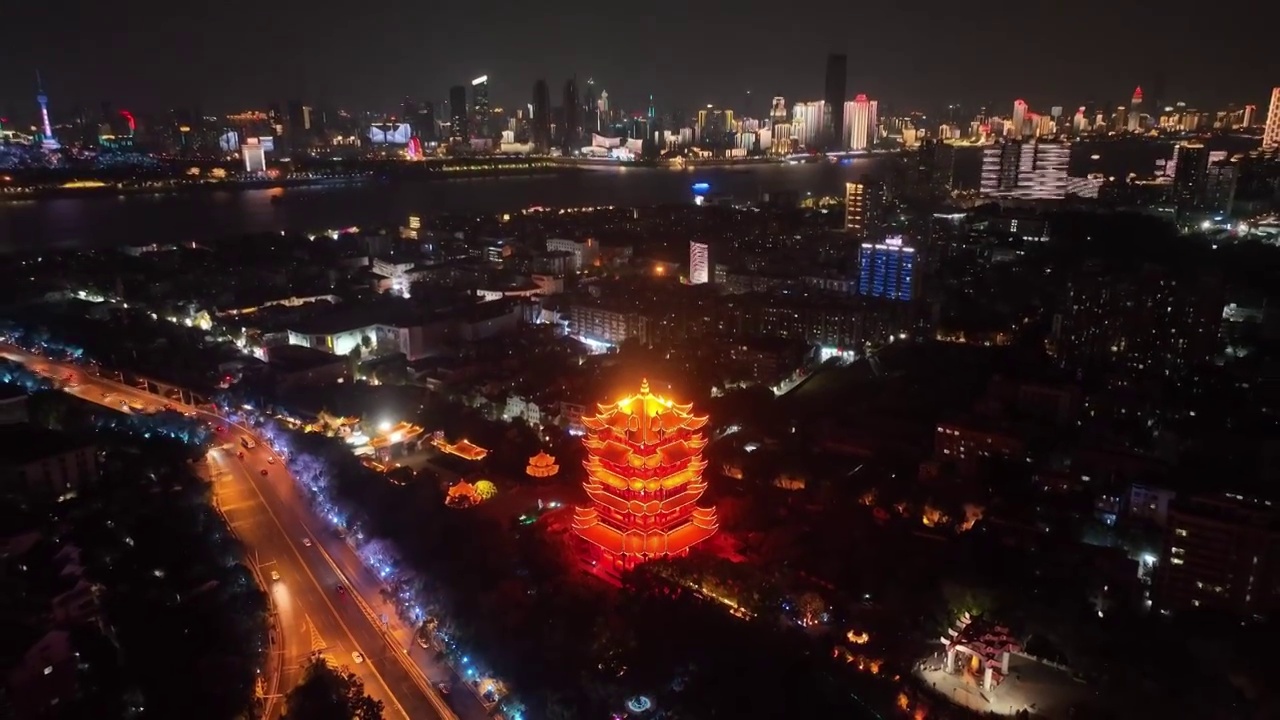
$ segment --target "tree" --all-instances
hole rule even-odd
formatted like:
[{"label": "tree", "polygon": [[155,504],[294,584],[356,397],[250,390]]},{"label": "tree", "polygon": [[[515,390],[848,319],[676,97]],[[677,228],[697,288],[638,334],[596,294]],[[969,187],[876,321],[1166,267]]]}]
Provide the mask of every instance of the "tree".
[{"label": "tree", "polygon": [[383,703],[365,695],[363,681],[346,669],[335,669],[322,659],[316,659],[305,669],[302,681],[286,695],[285,720],[383,720]]}]

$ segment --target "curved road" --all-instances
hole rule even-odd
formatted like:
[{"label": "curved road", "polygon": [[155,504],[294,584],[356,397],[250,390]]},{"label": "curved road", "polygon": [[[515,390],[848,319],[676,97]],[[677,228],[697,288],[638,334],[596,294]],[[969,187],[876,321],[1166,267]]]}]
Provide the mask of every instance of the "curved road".
[{"label": "curved road", "polygon": [[[430,684],[419,666],[423,653],[413,645],[411,633],[401,640],[396,619],[385,629],[373,607],[384,607],[377,583],[355,557],[355,552],[318,522],[283,463],[261,439],[251,435],[257,447],[244,449],[240,439],[250,432],[215,415],[85,372],[81,367],[53,362],[10,345],[0,345],[0,355],[51,377],[72,377],[77,387],[63,389],[80,398],[123,412],[158,410],[166,402],[176,410],[207,416],[217,429],[218,445],[207,456],[207,473],[213,483],[216,503],[248,550],[272,596],[276,614],[272,629],[272,661],[280,664],[279,681],[268,681],[268,716],[277,717],[283,708],[278,697],[294,686],[313,651],[355,672],[363,681],[369,695],[383,701],[387,720],[452,720],[456,717]],[[364,662],[355,663],[351,653],[360,652]]]}]

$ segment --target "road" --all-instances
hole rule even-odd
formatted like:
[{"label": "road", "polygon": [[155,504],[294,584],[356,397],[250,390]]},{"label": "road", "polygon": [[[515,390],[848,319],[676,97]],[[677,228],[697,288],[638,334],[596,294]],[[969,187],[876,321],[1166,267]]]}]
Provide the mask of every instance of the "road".
[{"label": "road", "polygon": [[[387,720],[453,720],[453,713],[429,683],[418,663],[401,641],[382,628],[369,603],[383,604],[382,597],[357,560],[352,568],[354,550],[320,526],[283,463],[261,439],[254,437],[256,448],[242,448],[240,438],[249,433],[222,418],[112,381],[87,374],[79,367],[55,363],[12,346],[0,345],[0,355],[50,376],[72,376],[76,386],[64,389],[80,398],[126,413],[131,405],[144,410],[157,409],[166,402],[177,410],[204,415],[216,427],[219,444],[207,456],[207,472],[214,485],[215,501],[246,546],[272,596],[275,613],[272,631],[272,661],[280,661],[279,682],[269,682],[268,695],[283,694],[297,682],[304,665],[314,651],[357,673],[371,696],[384,702]],[[270,697],[270,717],[278,716],[283,704]],[[351,652],[361,652],[365,661],[356,664]],[[332,549],[341,563],[329,556]]]}]

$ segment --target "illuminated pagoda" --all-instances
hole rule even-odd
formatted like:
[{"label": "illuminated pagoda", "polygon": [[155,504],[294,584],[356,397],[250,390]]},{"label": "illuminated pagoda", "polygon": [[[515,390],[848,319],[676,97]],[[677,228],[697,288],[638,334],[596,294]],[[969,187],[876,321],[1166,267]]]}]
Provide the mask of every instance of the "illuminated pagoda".
[{"label": "illuminated pagoda", "polygon": [[598,404],[599,412],[595,417],[584,416],[587,478],[583,484],[591,502],[588,507],[574,508],[573,530],[593,548],[593,558],[607,569],[626,569],[652,558],[683,555],[689,548],[713,535],[718,528],[716,510],[694,505],[705,491],[703,449],[706,443],[700,431],[707,423],[707,417],[692,415],[692,405],[681,405],[650,392],[647,380],[642,383],[640,392],[610,405]]},{"label": "illuminated pagoda", "polygon": [[544,451],[540,451],[538,454],[530,458],[526,471],[527,475],[536,478],[545,478],[553,476],[557,474],[559,470],[559,466],[555,463],[555,458]]}]

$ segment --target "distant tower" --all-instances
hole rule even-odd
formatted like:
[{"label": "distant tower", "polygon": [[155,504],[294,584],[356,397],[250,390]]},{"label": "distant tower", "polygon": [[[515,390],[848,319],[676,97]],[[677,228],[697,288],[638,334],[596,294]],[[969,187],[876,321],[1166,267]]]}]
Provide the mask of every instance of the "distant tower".
[{"label": "distant tower", "polygon": [[1262,148],[1270,148],[1280,146],[1280,86],[1272,89],[1267,116],[1264,127]]},{"label": "distant tower", "polygon": [[37,101],[40,107],[42,128],[42,147],[47,150],[55,150],[60,148],[60,145],[54,136],[51,126],[48,110],[48,98],[44,91],[41,77],[39,71],[37,71]]},{"label": "distant tower", "polygon": [[467,96],[465,86],[457,85],[451,87],[449,94],[450,114],[451,125],[450,130],[450,140],[455,143],[463,143],[469,139],[468,124]]},{"label": "distant tower", "polygon": [[1028,105],[1023,99],[1015,99],[1011,125],[1012,125],[1013,133],[1015,139],[1024,137],[1025,132],[1025,128]]},{"label": "distant tower", "polygon": [[471,134],[479,138],[490,138],[494,134],[490,125],[490,107],[488,87],[488,75],[483,75],[472,80],[472,113]]},{"label": "distant tower", "polygon": [[819,142],[826,150],[842,150],[845,135],[844,108],[847,80],[847,56],[843,54],[830,54],[827,59],[824,91],[825,110],[828,115],[823,119],[820,127]]},{"label": "distant tower", "polygon": [[[655,108],[653,94],[649,94],[649,103],[647,112],[647,116],[651,122],[655,118]],[[1273,106],[1275,101],[1273,99]]]},{"label": "distant tower", "polygon": [[1127,129],[1132,132],[1136,132],[1141,130],[1141,107],[1143,96],[1141,87],[1137,87],[1134,91],[1129,108],[1127,116]]},{"label": "distant tower", "polygon": [[533,90],[532,115],[532,127],[533,143],[537,152],[546,153],[550,150],[551,144],[550,98],[548,85],[545,80],[540,79],[535,82]]},{"label": "distant tower", "polygon": [[566,81],[563,96],[563,112],[565,120],[565,127],[563,135],[563,148],[566,153],[571,153],[577,148],[580,141],[581,121],[581,110],[579,104],[579,98],[576,81],[576,76]]}]

